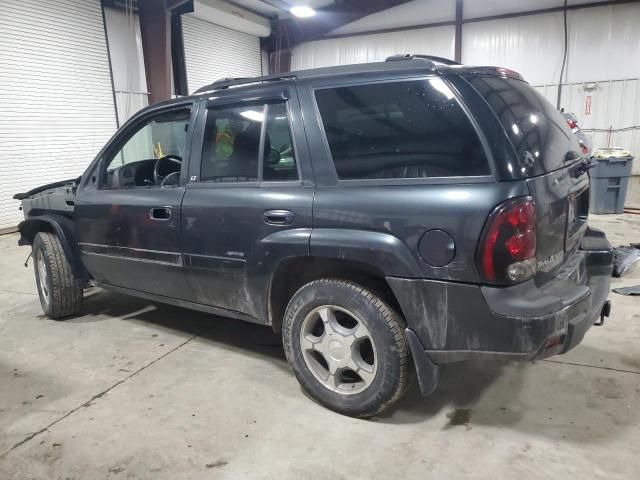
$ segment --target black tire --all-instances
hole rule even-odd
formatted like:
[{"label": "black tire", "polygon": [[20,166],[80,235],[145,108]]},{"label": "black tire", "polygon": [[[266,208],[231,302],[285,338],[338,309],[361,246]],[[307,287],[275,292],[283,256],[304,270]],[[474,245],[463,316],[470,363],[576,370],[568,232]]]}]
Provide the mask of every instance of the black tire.
[{"label": "black tire", "polygon": [[[300,384],[310,396],[324,406],[339,413],[355,417],[371,417],[390,407],[403,395],[409,383],[410,365],[410,354],[404,333],[405,325],[404,320],[380,298],[365,288],[353,282],[336,279],[321,279],[309,283],[300,288],[292,297],[287,307],[283,323],[283,342],[287,360]],[[354,314],[364,325],[367,329],[375,349],[376,370],[369,385],[362,391],[357,393],[339,393],[322,383],[311,370],[301,347],[301,330],[306,318],[319,308],[328,305],[332,305]]]},{"label": "black tire", "polygon": [[[83,291],[76,280],[59,238],[54,234],[47,232],[40,232],[35,236],[32,247],[34,267],[37,287],[41,305],[44,312],[49,318],[58,320],[79,313],[82,307]],[[42,257],[42,266],[45,270],[46,275],[44,280],[40,272],[39,263]]]}]

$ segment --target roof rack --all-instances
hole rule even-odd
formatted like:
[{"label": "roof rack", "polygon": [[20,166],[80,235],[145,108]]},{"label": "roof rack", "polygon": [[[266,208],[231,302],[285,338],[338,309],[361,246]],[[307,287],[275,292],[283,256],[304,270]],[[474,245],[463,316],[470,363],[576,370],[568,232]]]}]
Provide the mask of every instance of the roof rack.
[{"label": "roof rack", "polygon": [[241,77],[237,78],[229,77],[220,79],[210,84],[200,88],[194,93],[203,93],[215,90],[226,89],[232,86],[245,85],[255,83],[259,83],[271,81],[290,79],[295,79],[296,77],[294,74],[289,73],[285,74],[275,74],[258,77]]},{"label": "roof rack", "polygon": [[395,61],[404,60],[421,59],[428,60],[432,62],[439,63],[445,65],[461,65],[461,64],[452,60],[446,58],[435,56],[430,55],[414,54],[407,54],[398,54],[387,57],[385,61]]}]

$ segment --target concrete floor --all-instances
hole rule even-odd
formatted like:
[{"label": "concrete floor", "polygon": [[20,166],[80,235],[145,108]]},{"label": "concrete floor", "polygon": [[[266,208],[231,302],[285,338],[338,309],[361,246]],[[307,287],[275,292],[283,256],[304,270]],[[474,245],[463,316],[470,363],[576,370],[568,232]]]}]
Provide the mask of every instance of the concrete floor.
[{"label": "concrete floor", "polygon": [[[461,478],[637,478],[640,474],[640,298],[612,294],[613,316],[603,327],[591,329],[582,344],[569,354],[536,363],[451,365],[443,370],[441,387],[431,398],[420,398],[415,388],[390,412],[369,421],[350,419],[323,409],[305,396],[285,363],[278,335],[265,328],[96,290],[87,294],[84,315],[61,323],[42,318],[32,271],[21,266],[29,250],[16,247],[17,235],[0,236],[0,479],[84,479],[119,478],[187,479],[210,478],[232,479]],[[640,215],[593,216],[592,224],[605,229],[614,245],[640,240]],[[614,286],[640,284],[640,267],[631,275],[613,282]]]}]

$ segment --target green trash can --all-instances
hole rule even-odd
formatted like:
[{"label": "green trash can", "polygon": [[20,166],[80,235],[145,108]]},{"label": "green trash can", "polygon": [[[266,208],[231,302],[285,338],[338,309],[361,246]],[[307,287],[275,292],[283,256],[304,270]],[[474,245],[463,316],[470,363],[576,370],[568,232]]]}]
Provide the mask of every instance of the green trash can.
[{"label": "green trash can", "polygon": [[632,167],[633,158],[626,150],[614,148],[612,149],[602,149],[594,152],[593,159],[597,162],[595,167],[590,170],[590,212],[596,214],[606,214],[623,213],[627,190]]}]

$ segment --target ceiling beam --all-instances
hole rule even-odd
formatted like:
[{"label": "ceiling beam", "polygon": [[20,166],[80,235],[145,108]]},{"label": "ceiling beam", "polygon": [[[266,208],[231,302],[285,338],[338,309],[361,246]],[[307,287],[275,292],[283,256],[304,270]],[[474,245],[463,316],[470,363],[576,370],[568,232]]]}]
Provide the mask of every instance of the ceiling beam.
[{"label": "ceiling beam", "polygon": [[259,0],[261,3],[269,5],[275,8],[283,11],[288,13],[290,8],[291,8],[292,4],[283,0]]},{"label": "ceiling beam", "polygon": [[171,98],[171,77],[170,18],[163,2],[159,2],[152,0],[138,0],[138,7],[143,53],[149,98],[149,105]]},{"label": "ceiling beam", "polygon": [[462,32],[463,10],[463,0],[456,0],[455,9],[455,29],[454,52],[454,58],[456,62],[461,63],[462,49]]},{"label": "ceiling beam", "polygon": [[258,9],[246,6],[243,4],[241,4],[234,0],[225,0],[226,3],[234,7],[241,9],[243,9],[254,14],[255,15],[265,18],[269,18],[269,16],[259,10]]},{"label": "ceiling beam", "polygon": [[165,6],[166,6],[168,10],[174,10],[178,8],[187,3],[189,3],[193,4],[193,1],[194,0],[165,0]]},{"label": "ceiling beam", "polygon": [[[143,53],[150,105],[165,100],[170,99],[173,93],[187,94],[186,72],[180,15],[193,11],[193,0],[136,0],[139,18]],[[174,91],[172,91],[172,72],[173,74]]]}]

